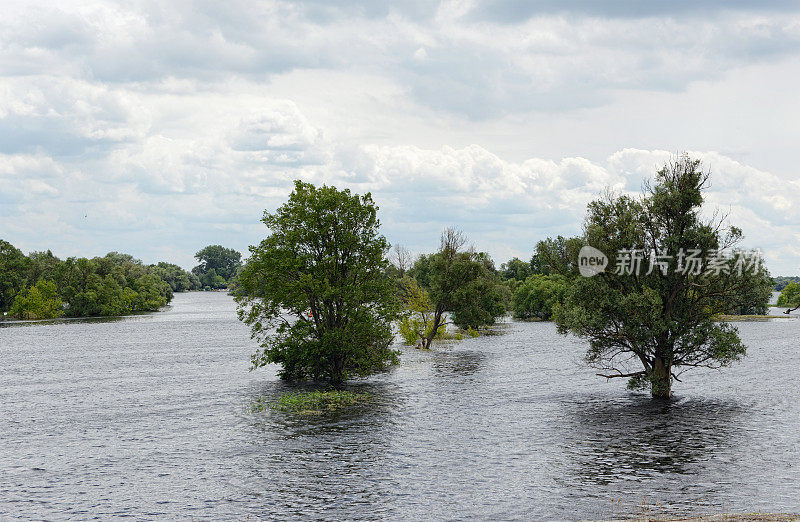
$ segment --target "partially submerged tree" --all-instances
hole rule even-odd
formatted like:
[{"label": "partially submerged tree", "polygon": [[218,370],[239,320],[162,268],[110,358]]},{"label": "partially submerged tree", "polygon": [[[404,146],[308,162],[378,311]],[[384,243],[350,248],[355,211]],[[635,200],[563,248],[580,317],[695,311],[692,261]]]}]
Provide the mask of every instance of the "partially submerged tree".
[{"label": "partially submerged tree", "polygon": [[[628,377],[630,387],[649,386],[653,397],[666,398],[671,395],[672,382],[686,369],[694,367],[720,368],[739,360],[746,352],[735,327],[715,320],[753,280],[728,265],[727,269],[698,271],[689,258],[707,260],[716,253],[729,251],[741,240],[741,231],[734,227],[725,228],[723,219],[704,221],[699,214],[709,176],[701,170],[700,163],[685,155],[657,172],[654,186],[648,186],[646,195],[640,199],[611,195],[590,204],[584,227],[584,242],[610,256],[617,256],[619,270],[610,269],[594,277],[579,277],[567,293],[564,304],[556,309],[555,320],[561,333],[571,332],[590,341],[587,362],[605,371],[601,375],[609,378]],[[638,275],[633,269],[636,263],[645,264]],[[646,263],[651,254],[655,264]]]},{"label": "partially submerged tree", "polygon": [[252,335],[263,347],[252,357],[253,369],[274,362],[282,365],[281,376],[288,379],[305,378],[324,379],[337,382],[356,376],[365,376],[385,368],[396,361],[397,355],[390,347],[393,338],[391,323],[398,315],[400,307],[394,282],[386,273],[389,266],[387,241],[379,232],[378,210],[369,193],[362,196],[326,186],[320,188],[297,180],[288,201],[274,213],[265,212],[262,221],[272,233],[258,245],[250,247],[251,257],[240,274],[238,292],[239,318],[251,327]]},{"label": "partially submerged tree", "polygon": [[777,302],[777,306],[781,307],[785,307],[788,309],[784,313],[788,314],[795,310],[800,309],[800,284],[794,282],[790,282],[782,290]]},{"label": "partially submerged tree", "polygon": [[435,309],[428,292],[419,286],[416,280],[406,276],[400,282],[404,289],[404,298],[405,312],[399,323],[399,332],[405,343],[409,345],[416,345],[420,348],[427,347],[423,341],[432,333],[432,338],[437,338],[445,334],[446,326],[443,322],[437,326],[437,330],[433,331]]},{"label": "partially submerged tree", "polygon": [[505,313],[498,275],[493,272],[493,265],[486,254],[476,252],[472,249],[462,250],[466,243],[466,237],[459,231],[449,228],[442,233],[439,250],[435,253],[427,256],[419,256],[410,273],[428,293],[432,304],[432,322],[426,329],[426,334],[420,338],[421,347],[429,348],[440,329],[446,322],[451,322],[463,328],[476,328],[494,323],[495,318]]}]

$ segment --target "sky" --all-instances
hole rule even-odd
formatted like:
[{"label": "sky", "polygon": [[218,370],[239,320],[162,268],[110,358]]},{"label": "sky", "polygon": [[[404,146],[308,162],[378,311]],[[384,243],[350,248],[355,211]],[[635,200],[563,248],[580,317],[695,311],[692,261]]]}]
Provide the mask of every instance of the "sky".
[{"label": "sky", "polygon": [[433,251],[445,226],[462,229],[476,248],[490,253],[498,264],[514,256],[529,260],[536,242],[552,235],[579,235],[587,203],[606,190],[637,193],[658,168],[684,150],[702,161],[713,183],[706,196],[708,213],[718,209],[745,232],[745,248],[761,248],[772,275],[800,275],[800,175],[797,158],[800,129],[800,2],[622,0],[337,2],[314,0],[298,2],[237,0],[51,2],[0,0],[0,236],[26,252],[50,249],[59,257],[103,255],[111,250],[130,253],[149,263],[164,260],[192,268],[195,253],[207,244],[222,244],[245,253],[269,233],[259,219],[285,202],[295,179],[373,193],[385,237],[417,254]]}]

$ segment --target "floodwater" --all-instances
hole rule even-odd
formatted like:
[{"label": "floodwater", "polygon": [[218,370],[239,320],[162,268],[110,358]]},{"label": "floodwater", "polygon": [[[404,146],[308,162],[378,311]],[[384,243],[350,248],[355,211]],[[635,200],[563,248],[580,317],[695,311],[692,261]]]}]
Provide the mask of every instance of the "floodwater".
[{"label": "floodwater", "polygon": [[603,380],[581,364],[584,342],[559,336],[551,323],[509,323],[503,333],[437,347],[430,353],[404,348],[400,367],[352,386],[373,393],[374,401],[342,414],[317,417],[272,412],[254,413],[248,407],[259,394],[272,398],[291,388],[277,379],[274,367],[248,373],[249,357],[256,348],[246,327],[237,321],[231,297],[217,293],[178,294],[167,311],[122,319],[0,324],[0,519],[15,517],[38,519],[137,518],[232,520],[269,518],[358,519],[603,519],[637,512],[642,502],[664,513],[711,513],[725,511],[800,511],[800,322],[797,318],[738,324],[749,355],[729,370],[688,372],[675,387],[676,399],[664,404],[625,389],[624,382]]}]

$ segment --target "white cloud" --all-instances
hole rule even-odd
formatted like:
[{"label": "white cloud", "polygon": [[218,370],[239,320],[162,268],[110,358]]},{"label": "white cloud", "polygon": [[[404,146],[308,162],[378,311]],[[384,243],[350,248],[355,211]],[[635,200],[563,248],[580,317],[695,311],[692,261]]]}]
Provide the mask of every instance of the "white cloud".
[{"label": "white cloud", "polygon": [[800,183],[794,169],[798,132],[795,83],[800,76],[800,10],[755,10],[741,3],[681,5],[669,14],[650,4],[625,12],[591,3],[412,2],[386,6],[359,3],[291,2],[118,3],[100,0],[85,2],[9,2],[0,21],[0,235],[29,250],[52,247],[60,255],[92,255],[124,249],[152,261],[167,252],[188,267],[194,252],[207,243],[221,242],[243,250],[262,236],[261,213],[282,203],[296,178],[374,192],[387,236],[418,251],[433,249],[444,225],[462,226],[476,244],[502,260],[511,255],[529,256],[535,241],[549,235],[578,233],[587,202],[607,187],[634,192],[673,154],[688,147],[714,172],[708,202],[728,211],[754,244],[766,250],[775,272],[797,272]]}]

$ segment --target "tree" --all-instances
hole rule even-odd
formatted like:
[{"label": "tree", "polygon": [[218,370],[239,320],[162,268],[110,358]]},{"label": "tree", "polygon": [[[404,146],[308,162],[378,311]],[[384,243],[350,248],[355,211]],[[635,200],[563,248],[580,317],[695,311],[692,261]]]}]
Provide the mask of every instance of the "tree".
[{"label": "tree", "polygon": [[158,276],[164,281],[169,284],[174,292],[183,292],[193,290],[198,290],[202,287],[199,278],[194,274],[188,272],[179,266],[174,264],[164,262],[160,262],[156,265],[151,265],[150,269],[154,274]]},{"label": "tree", "polygon": [[551,318],[557,305],[562,302],[569,287],[569,280],[563,276],[556,274],[552,275],[534,275],[530,277],[515,290],[513,297],[513,314],[515,318],[524,319],[537,318],[547,320]]},{"label": "tree", "polygon": [[577,262],[579,252],[584,243],[583,238],[566,238],[559,235],[556,239],[549,238],[538,243],[536,248],[536,252],[532,258],[531,263],[533,269],[533,273],[546,275],[551,274],[559,274],[563,276],[571,278],[578,275],[578,269]]},{"label": "tree", "polygon": [[790,282],[782,290],[777,302],[777,306],[788,308],[785,312],[787,314],[794,310],[800,308],[800,284],[794,282]]},{"label": "tree", "polygon": [[392,249],[391,260],[392,264],[396,271],[398,279],[403,279],[407,271],[411,268],[413,259],[409,250],[401,245],[395,245]]},{"label": "tree", "polygon": [[55,283],[51,280],[40,280],[33,286],[24,288],[15,298],[10,311],[10,315],[22,319],[50,319],[59,317],[64,314],[60,297],[58,296]]},{"label": "tree", "polygon": [[28,269],[29,261],[20,250],[4,240],[0,239],[0,317],[4,311],[8,311],[12,304],[17,293],[25,287],[26,283],[26,274]]},{"label": "tree", "polygon": [[251,256],[240,275],[237,299],[240,319],[250,326],[253,338],[259,340],[262,349],[252,356],[253,369],[271,363],[282,364],[281,377],[289,379],[312,378],[340,382],[354,376],[364,376],[384,369],[397,361],[397,353],[390,348],[393,339],[391,322],[398,317],[400,306],[394,281],[387,276],[389,244],[379,233],[378,209],[369,193],[362,196],[328,186],[318,187],[297,180],[288,201],[274,213],[265,212],[262,221],[272,233],[258,245],[250,247]]},{"label": "tree", "polygon": [[532,275],[531,267],[531,263],[527,263],[515,257],[500,266],[500,275],[503,280],[507,280],[524,281]]},{"label": "tree", "polygon": [[[427,339],[433,327],[434,306],[426,289],[421,288],[415,279],[406,276],[401,282],[404,288],[405,304],[406,311],[399,323],[399,333],[407,345],[414,345],[419,342],[419,347],[423,346],[420,340]],[[440,324],[437,329],[432,335],[437,338],[445,334],[446,324]]]},{"label": "tree", "polygon": [[[742,315],[763,315],[768,313],[769,303],[771,299],[774,286],[774,281],[767,270],[763,268],[755,272],[751,270],[743,271],[740,282],[729,297],[729,302],[724,308],[725,314]],[[741,252],[734,252],[734,257],[738,257]]]},{"label": "tree", "polygon": [[775,284],[774,291],[781,292],[788,284],[792,282],[800,284],[800,276],[776,276],[774,278]]},{"label": "tree", "polygon": [[470,251],[466,253],[472,257],[462,256],[453,267],[462,273],[465,283],[454,291],[451,319],[453,323],[463,329],[471,328],[475,329],[494,324],[497,317],[504,315],[506,311],[504,303],[506,287],[502,284],[493,262],[487,253],[475,253]]},{"label": "tree", "polygon": [[446,313],[449,312],[453,323],[462,327],[471,327],[475,328],[493,323],[496,317],[505,312],[502,302],[503,298],[499,288],[499,276],[493,273],[493,266],[487,254],[476,253],[472,248],[462,252],[467,240],[462,232],[449,228],[442,233],[439,250],[435,254],[419,256],[410,273],[428,293],[433,304],[432,322],[421,342],[422,348],[429,348],[441,327],[447,323]]},{"label": "tree", "polygon": [[228,284],[225,278],[217,274],[216,269],[212,268],[206,273],[201,275],[199,279],[201,284],[204,288],[217,289],[225,288]]},{"label": "tree", "polygon": [[[691,271],[685,254],[700,254],[703,260],[716,253],[730,251],[741,239],[741,231],[734,227],[725,227],[723,219],[704,221],[699,214],[703,199],[702,193],[709,176],[702,171],[699,162],[684,155],[657,172],[654,187],[648,184],[646,194],[640,198],[607,194],[604,198],[590,203],[584,227],[584,243],[618,258],[620,270],[609,270],[590,278],[578,277],[567,293],[563,305],[556,308],[555,319],[561,334],[571,332],[590,341],[587,362],[606,371],[600,375],[608,378],[627,377],[631,388],[649,386],[653,397],[670,398],[672,382],[685,370],[694,367],[721,368],[741,359],[746,350],[735,327],[715,320],[753,280],[732,271]],[[648,273],[646,267],[638,275],[631,270],[638,251],[646,260],[649,254],[662,257],[653,258],[664,263]]]},{"label": "tree", "polygon": [[213,269],[216,275],[221,277],[225,282],[230,282],[241,265],[241,254],[235,250],[218,245],[209,245],[196,253],[195,258],[201,263],[193,268],[192,272],[199,277],[202,282],[203,276]]}]

